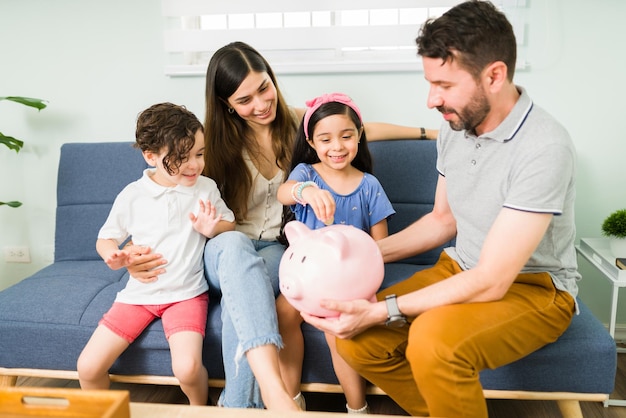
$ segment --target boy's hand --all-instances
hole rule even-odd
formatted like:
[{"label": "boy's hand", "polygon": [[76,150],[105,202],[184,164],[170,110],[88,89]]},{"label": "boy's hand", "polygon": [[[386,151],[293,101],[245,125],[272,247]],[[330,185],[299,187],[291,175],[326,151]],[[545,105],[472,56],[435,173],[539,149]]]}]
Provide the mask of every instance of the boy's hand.
[{"label": "boy's hand", "polygon": [[196,215],[190,212],[189,217],[195,230],[208,238],[213,238],[216,234],[215,228],[222,218],[222,214],[218,214],[216,209],[207,199],[206,203],[200,200],[198,214]]},{"label": "boy's hand", "polygon": [[126,266],[129,265],[130,253],[125,250],[118,250],[111,253],[104,261],[112,270],[117,270]]}]

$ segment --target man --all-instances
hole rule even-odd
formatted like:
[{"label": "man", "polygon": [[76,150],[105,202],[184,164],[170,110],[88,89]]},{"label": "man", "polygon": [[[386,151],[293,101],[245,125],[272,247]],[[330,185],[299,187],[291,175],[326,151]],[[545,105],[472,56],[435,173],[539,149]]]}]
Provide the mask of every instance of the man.
[{"label": "man", "polygon": [[430,86],[427,106],[437,108],[448,123],[443,125],[439,135],[437,168],[440,172],[433,211],[402,231],[378,242],[385,262],[392,262],[431,249],[456,237],[456,246],[445,250],[435,265],[379,293],[377,304],[361,300],[347,302],[325,301],[322,306],[342,312],[337,322],[303,315],[309,324],[336,335],[339,353],[364,377],[377,385],[412,415],[451,417],[487,417],[487,409],[479,379],[479,370],[499,367],[523,357],[558,338],[568,326],[575,311],[578,275],[574,245],[575,150],[565,129],[542,109],[534,105],[525,90],[513,83],[517,42],[508,19],[489,2],[468,1],[453,8],[439,18],[425,22],[416,41],[419,55],[423,57],[424,75]]}]

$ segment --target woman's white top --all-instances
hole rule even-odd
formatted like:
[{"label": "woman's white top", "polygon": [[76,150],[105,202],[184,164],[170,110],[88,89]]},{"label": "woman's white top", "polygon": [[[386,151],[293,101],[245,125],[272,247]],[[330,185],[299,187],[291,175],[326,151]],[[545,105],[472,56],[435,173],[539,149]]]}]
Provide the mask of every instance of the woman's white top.
[{"label": "woman's white top", "polygon": [[243,222],[236,225],[236,229],[246,235],[251,239],[269,241],[275,241],[277,236],[279,235],[282,218],[283,205],[277,200],[277,193],[279,186],[283,183],[284,172],[280,169],[272,179],[265,178],[258,170],[251,159],[248,153],[244,150],[243,155],[244,160],[252,176],[252,188],[249,196],[247,205],[248,209],[247,217]]}]

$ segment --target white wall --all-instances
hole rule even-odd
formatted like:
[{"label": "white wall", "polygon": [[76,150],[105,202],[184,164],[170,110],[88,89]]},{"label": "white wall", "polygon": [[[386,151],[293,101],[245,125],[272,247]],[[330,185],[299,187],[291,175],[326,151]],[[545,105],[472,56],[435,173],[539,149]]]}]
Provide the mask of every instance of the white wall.
[{"label": "white wall", "polygon": [[[56,176],[60,145],[65,142],[132,141],[136,115],[150,104],[166,100],[185,105],[203,120],[204,102],[204,81],[203,77],[169,78],[163,75],[165,56],[162,49],[160,2],[153,0],[72,1],[68,0],[0,0],[0,96],[20,95],[44,98],[50,101],[49,107],[41,112],[7,102],[0,102],[0,131],[25,140],[27,146],[18,154],[0,147],[0,200],[21,200],[24,204],[19,210],[0,206],[0,250],[9,245],[28,245],[33,261],[29,264],[6,263],[0,251],[0,289],[15,283],[51,262],[53,249]],[[621,123],[625,117],[618,100],[626,96],[623,74],[626,58],[619,43],[626,38],[623,18],[626,14],[626,3],[619,0],[545,0],[531,1],[527,19],[530,70],[518,72],[515,80],[526,88],[537,104],[549,110],[569,129],[579,153],[577,224],[579,237],[600,237],[599,225],[610,212],[626,206],[624,150]],[[305,75],[281,75],[278,83],[290,105],[302,106],[304,101],[323,92],[342,91],[352,96],[361,107],[366,119],[405,124],[437,127],[441,120],[437,112],[425,108],[427,85],[417,67],[416,72],[395,74]],[[581,297],[604,322],[608,317],[609,285],[582,260]],[[619,322],[626,323],[626,311],[622,310]]]}]

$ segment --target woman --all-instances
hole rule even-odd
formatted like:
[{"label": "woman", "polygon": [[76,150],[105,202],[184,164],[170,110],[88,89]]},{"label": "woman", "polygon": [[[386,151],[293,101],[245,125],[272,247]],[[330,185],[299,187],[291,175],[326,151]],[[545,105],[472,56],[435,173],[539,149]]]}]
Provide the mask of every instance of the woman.
[{"label": "woman", "polygon": [[[227,407],[250,407],[283,410],[298,410],[298,406],[292,398],[298,394],[288,393],[279,369],[278,352],[284,344],[278,330],[275,299],[278,294],[278,267],[285,247],[278,241],[283,209],[276,196],[279,185],[287,178],[292,148],[298,125],[304,114],[304,109],[292,109],[287,106],[277,86],[275,75],[266,60],[253,48],[243,42],[235,42],[218,49],[211,59],[206,75],[206,114],[205,121],[206,159],[205,174],[216,181],[224,199],[236,218],[236,231],[224,233],[208,241],[205,250],[205,270],[210,286],[222,292],[222,339],[226,385],[218,403]],[[373,140],[391,138],[420,138],[422,129],[377,123],[364,125],[369,139]],[[143,269],[163,263],[155,254],[141,259]],[[426,130],[428,138],[436,137],[437,131]],[[158,275],[158,270],[146,274]],[[133,270],[139,270],[137,263]]]}]

